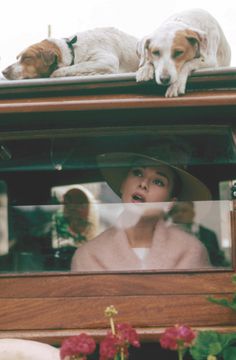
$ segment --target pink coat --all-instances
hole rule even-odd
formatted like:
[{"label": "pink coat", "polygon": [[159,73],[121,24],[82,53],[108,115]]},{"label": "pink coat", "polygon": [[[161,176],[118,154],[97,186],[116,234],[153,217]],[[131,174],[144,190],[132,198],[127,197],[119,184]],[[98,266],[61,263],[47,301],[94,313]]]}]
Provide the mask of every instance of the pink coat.
[{"label": "pink coat", "polygon": [[129,244],[125,231],[114,226],[106,230],[95,238],[86,243],[77,249],[73,257],[71,267],[72,271],[109,271],[156,270],[183,269],[200,269],[211,268],[208,257],[207,250],[201,242],[193,236],[181,230],[174,225],[168,226],[163,220],[159,220],[156,226],[153,237],[152,245],[149,252],[142,263]]}]

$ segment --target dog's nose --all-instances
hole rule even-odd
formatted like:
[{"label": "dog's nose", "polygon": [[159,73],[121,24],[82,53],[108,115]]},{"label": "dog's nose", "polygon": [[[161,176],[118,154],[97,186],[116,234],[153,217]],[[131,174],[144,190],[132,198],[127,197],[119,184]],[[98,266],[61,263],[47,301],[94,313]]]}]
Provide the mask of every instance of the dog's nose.
[{"label": "dog's nose", "polygon": [[169,76],[163,76],[159,78],[161,79],[160,80],[162,84],[163,85],[168,85],[170,82],[171,77]]},{"label": "dog's nose", "polygon": [[9,67],[5,68],[2,72],[2,73],[4,76],[5,77],[9,76],[8,75],[9,69]]}]

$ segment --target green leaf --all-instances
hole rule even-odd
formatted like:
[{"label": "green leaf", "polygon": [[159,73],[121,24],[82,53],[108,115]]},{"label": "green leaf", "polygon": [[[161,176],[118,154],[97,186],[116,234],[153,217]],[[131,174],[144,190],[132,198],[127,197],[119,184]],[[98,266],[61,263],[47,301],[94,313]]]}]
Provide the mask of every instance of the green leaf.
[{"label": "green leaf", "polygon": [[[224,298],[220,299],[214,298],[215,297],[210,297],[206,298],[209,299],[207,300],[213,303],[227,307],[233,310],[234,311],[236,311],[236,291],[233,295],[232,300],[230,301]],[[235,273],[232,277],[232,283],[235,284],[236,284],[236,275]]]},{"label": "green leaf", "polygon": [[201,352],[200,352],[198,348],[194,347],[193,346],[190,350],[190,353],[193,359],[196,360],[205,360],[206,358],[205,354],[204,354]]},{"label": "green leaf", "polygon": [[236,343],[236,333],[229,333],[225,334],[219,334],[221,341],[222,347],[224,348],[230,345],[232,345],[232,343]]},{"label": "green leaf", "polygon": [[236,358],[236,347],[229,347],[223,351],[223,359],[226,360],[235,360]]},{"label": "green leaf", "polygon": [[213,331],[202,331],[200,332],[199,332],[196,340],[194,345],[190,349],[190,353],[192,356],[194,360],[204,360],[206,359],[208,355],[217,355],[222,349],[218,333]]},{"label": "green leaf", "polygon": [[235,284],[236,284],[236,275],[235,273],[232,277],[232,283]]},{"label": "green leaf", "polygon": [[220,299],[218,299],[211,297],[206,298],[211,302],[216,304],[224,306],[230,308],[235,311],[236,311],[236,299],[234,296],[232,301],[228,301],[228,300],[224,298]]},{"label": "green leaf", "polygon": [[223,349],[223,348],[220,342],[213,342],[215,343],[210,343],[209,346],[209,354],[214,355],[216,355],[220,353]]},{"label": "green leaf", "polygon": [[[236,333],[221,334],[217,332],[211,331],[202,331],[199,332],[196,340],[194,346],[190,349],[190,353],[194,360],[204,360],[210,355],[221,356],[227,349],[232,348],[232,344],[236,343]],[[234,360],[236,359],[235,356]]]}]

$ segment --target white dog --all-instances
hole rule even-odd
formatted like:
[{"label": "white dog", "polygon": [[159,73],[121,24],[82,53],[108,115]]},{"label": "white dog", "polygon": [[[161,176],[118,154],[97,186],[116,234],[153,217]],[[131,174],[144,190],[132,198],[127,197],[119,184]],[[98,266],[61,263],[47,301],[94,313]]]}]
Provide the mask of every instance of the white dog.
[{"label": "white dog", "polygon": [[151,35],[147,36],[138,43],[137,51],[140,58],[140,62],[136,77],[136,81],[147,81],[155,77],[157,84],[168,86],[165,97],[173,97],[185,93],[187,79],[191,72],[200,68],[207,67],[211,67],[226,66],[230,65],[231,52],[230,47],[218,22],[206,11],[199,9],[194,9],[177,14],[169,18]]},{"label": "white dog", "polygon": [[78,76],[115,73],[134,72],[138,69],[139,60],[136,52],[137,40],[136,38],[117,29],[108,27],[109,28],[99,28],[79,33],[68,39],[46,39],[38,43],[32,45],[20,53],[17,57],[18,61],[4,69],[2,73],[8,79],[12,80],[50,77]]}]

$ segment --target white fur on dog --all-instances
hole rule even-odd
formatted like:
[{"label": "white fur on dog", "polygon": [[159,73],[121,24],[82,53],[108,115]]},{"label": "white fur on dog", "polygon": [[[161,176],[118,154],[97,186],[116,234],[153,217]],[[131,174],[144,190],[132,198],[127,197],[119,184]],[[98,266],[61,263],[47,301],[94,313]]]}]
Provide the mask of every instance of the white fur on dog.
[{"label": "white fur on dog", "polygon": [[138,44],[137,51],[140,58],[140,64],[136,76],[136,81],[147,81],[154,78],[158,85],[168,85],[166,93],[166,97],[173,97],[185,93],[186,84],[188,77],[192,71],[205,67],[213,67],[226,66],[230,65],[231,52],[230,47],[220,26],[214,17],[203,9],[194,9],[193,10],[185,11],[170,17],[152,34],[142,39]]},{"label": "white fur on dog", "polygon": [[[99,28],[78,33],[67,39],[55,39],[49,38],[31,46],[21,52],[17,57],[18,61],[3,70],[3,75],[8,79],[15,80],[47,77],[82,76],[87,75],[135,72],[138,68],[139,59],[136,53],[137,39],[134,37],[115,28],[109,27],[105,28]],[[77,39],[73,46],[74,56],[67,44],[76,35]]]}]

